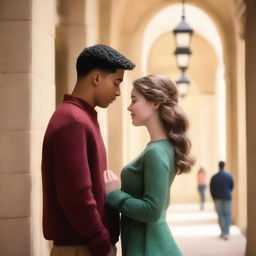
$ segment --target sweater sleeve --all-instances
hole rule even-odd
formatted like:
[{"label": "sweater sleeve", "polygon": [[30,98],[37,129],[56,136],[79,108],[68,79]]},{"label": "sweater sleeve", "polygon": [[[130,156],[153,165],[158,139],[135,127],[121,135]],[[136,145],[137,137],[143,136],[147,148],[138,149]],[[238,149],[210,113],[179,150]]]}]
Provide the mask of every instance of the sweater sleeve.
[{"label": "sweater sleeve", "polygon": [[144,193],[141,199],[136,198],[124,192],[119,190],[115,190],[108,194],[106,200],[109,205],[128,217],[133,219],[137,221],[148,223],[157,221],[161,216],[163,210],[165,206],[169,190],[170,170],[170,158],[165,150],[160,146],[158,147],[150,148],[145,152],[143,161],[144,163]]},{"label": "sweater sleeve", "polygon": [[87,143],[85,131],[85,127],[78,123],[74,123],[61,128],[53,134],[53,147],[55,178],[56,189],[58,201],[66,217],[77,233],[88,242],[88,248],[93,256],[106,256],[110,250],[111,246],[109,239],[109,235],[101,220],[101,218],[96,206],[96,202],[92,193],[92,186],[89,166],[87,156]]}]

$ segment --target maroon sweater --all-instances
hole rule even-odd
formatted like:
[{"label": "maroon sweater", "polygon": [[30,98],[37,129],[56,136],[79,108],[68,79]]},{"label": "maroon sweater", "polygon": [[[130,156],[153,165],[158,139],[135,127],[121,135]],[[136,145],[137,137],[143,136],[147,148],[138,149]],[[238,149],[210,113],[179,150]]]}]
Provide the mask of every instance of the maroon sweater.
[{"label": "maroon sweater", "polygon": [[106,154],[97,119],[97,112],[87,103],[83,100],[70,95],[65,95],[63,101],[52,116],[45,134],[43,146],[42,165],[43,197],[43,232],[46,239],[53,240],[55,245],[87,245],[93,256],[105,256],[110,250],[111,244],[113,245],[117,242],[119,233],[119,215],[111,209],[105,206],[105,197],[103,171],[107,169],[106,162]]}]

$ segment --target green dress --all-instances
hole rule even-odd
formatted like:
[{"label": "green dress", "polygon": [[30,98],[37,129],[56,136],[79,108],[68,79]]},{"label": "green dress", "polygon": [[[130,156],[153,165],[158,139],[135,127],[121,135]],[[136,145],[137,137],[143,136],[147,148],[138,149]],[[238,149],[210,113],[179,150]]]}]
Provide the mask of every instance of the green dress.
[{"label": "green dress", "polygon": [[166,222],[166,211],[168,207],[170,199],[170,188],[175,176],[175,172],[174,149],[168,139],[154,141],[149,143],[142,153],[122,170],[121,177],[122,186],[121,190],[115,190],[108,194],[106,201],[113,208],[122,213],[121,220],[121,232],[122,256],[183,256],[175,242]]}]

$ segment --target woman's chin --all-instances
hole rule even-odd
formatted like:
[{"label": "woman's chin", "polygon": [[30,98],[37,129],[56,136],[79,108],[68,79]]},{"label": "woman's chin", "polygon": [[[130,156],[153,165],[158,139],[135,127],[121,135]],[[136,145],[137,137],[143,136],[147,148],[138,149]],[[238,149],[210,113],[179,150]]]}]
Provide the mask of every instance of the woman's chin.
[{"label": "woman's chin", "polygon": [[135,126],[140,126],[142,125],[138,123],[133,120],[132,119],[132,124]]}]

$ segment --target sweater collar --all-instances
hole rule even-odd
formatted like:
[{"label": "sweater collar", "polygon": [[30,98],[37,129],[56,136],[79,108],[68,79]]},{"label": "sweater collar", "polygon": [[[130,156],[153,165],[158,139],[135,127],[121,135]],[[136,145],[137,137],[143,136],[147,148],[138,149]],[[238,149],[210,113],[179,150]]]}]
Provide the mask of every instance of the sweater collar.
[{"label": "sweater collar", "polygon": [[80,98],[74,96],[70,94],[65,94],[64,97],[63,102],[68,102],[72,104],[76,105],[81,108],[87,112],[92,116],[97,119],[97,113],[95,109],[88,103],[84,100]]}]

